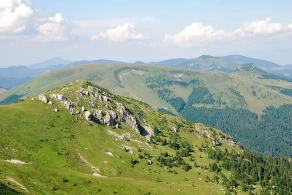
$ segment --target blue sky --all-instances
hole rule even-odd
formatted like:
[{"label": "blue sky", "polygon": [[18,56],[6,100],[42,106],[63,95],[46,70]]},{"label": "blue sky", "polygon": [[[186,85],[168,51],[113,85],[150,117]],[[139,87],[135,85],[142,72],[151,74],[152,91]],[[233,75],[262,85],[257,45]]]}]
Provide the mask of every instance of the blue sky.
[{"label": "blue sky", "polygon": [[167,58],[184,57],[192,58],[203,54],[218,55],[238,54],[267,59],[283,64],[292,63],[291,55],[292,51],[292,1],[259,0],[255,1],[249,0],[182,0],[178,1],[168,0],[108,0],[104,1],[90,0],[75,1],[63,0],[3,0],[0,4],[0,47],[1,59],[0,66],[8,66],[32,63],[57,56],[73,60],[106,58],[130,61],[142,60],[149,61]]}]

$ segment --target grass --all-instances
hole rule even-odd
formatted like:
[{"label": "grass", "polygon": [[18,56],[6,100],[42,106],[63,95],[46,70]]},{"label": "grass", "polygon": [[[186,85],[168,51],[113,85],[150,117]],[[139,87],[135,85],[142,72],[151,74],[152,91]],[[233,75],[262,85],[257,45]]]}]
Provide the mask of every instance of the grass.
[{"label": "grass", "polygon": [[[93,124],[70,114],[65,108],[55,102],[53,106],[48,105],[36,100],[27,99],[16,104],[0,106],[0,135],[0,182],[23,193],[34,194],[111,194],[115,193],[124,194],[195,194],[224,194],[223,186],[206,180],[207,177],[211,177],[215,174],[202,167],[207,167],[212,160],[208,158],[206,152],[198,152],[198,147],[203,143],[212,145],[211,141],[201,135],[194,134],[182,129],[181,135],[183,139],[189,140],[195,147],[194,155],[198,162],[198,166],[187,172],[179,168],[173,168],[171,172],[158,165],[155,160],[162,151],[176,152],[165,146],[149,144],[147,140],[123,124],[121,129],[113,129],[108,126]],[[116,100],[123,102],[127,108],[134,112],[142,112],[145,120],[148,125],[161,127],[170,132],[173,126],[179,124],[186,125],[182,119],[158,113],[145,104],[135,100],[115,96]],[[140,159],[139,163],[134,166],[129,162],[133,159],[138,159],[139,149],[147,150],[151,155],[154,163],[150,166],[147,165],[147,159]],[[126,132],[131,133],[131,141],[116,141],[114,136],[108,134],[109,130],[121,134]],[[74,90],[81,86],[77,83],[69,86],[67,90],[63,90],[67,97],[73,98]],[[103,177],[93,177],[91,166],[97,167]],[[133,148],[133,154],[126,152],[123,148],[124,144]],[[15,164],[5,161],[15,159],[25,162],[26,164]],[[197,128],[199,132],[203,131],[204,126],[198,124]],[[60,87],[48,93],[60,91]],[[60,112],[52,111],[57,106]],[[80,154],[87,162],[80,160]],[[13,178],[14,182],[9,182],[9,178]],[[113,156],[106,153],[111,152]],[[161,124],[161,120],[166,122]]]}]

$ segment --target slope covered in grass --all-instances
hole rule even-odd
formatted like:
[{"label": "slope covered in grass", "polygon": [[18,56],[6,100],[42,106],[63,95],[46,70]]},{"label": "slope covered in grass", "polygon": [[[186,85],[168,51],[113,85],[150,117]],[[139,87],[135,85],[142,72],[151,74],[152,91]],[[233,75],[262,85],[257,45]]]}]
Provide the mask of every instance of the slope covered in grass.
[{"label": "slope covered in grass", "polygon": [[[238,193],[266,191],[283,192],[291,192],[291,164],[285,159],[264,158],[247,152],[236,145],[230,137],[215,129],[199,124],[187,123],[183,119],[159,113],[143,102],[115,95],[106,90],[95,86],[88,82],[79,81],[48,91],[36,97],[27,99],[18,103],[4,106],[0,106],[1,133],[0,144],[0,183],[21,193],[30,194],[107,194],[111,193],[128,194],[223,194],[227,192],[237,191]],[[240,158],[246,159],[249,164],[237,164]],[[285,182],[281,183],[281,178],[285,176]],[[271,172],[277,167],[277,173]],[[248,177],[239,176],[239,173]],[[272,182],[266,183],[267,179]],[[241,171],[237,172],[239,166]]]}]

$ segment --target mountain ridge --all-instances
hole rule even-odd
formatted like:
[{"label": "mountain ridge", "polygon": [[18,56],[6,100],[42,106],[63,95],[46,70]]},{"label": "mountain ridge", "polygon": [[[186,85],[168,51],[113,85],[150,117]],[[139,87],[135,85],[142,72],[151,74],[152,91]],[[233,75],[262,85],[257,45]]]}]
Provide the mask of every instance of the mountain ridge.
[{"label": "mountain ridge", "polygon": [[[292,172],[289,160],[285,158],[274,158],[261,156],[250,152],[240,147],[227,135],[216,129],[196,123],[189,123],[178,117],[158,113],[145,103],[129,98],[114,95],[109,91],[86,81],[75,81],[25,99],[13,105],[0,106],[1,134],[0,145],[5,146],[0,148],[0,185],[9,187],[3,190],[14,192],[10,188],[24,194],[47,193],[85,193],[154,194],[175,194],[179,193],[192,194],[258,193],[288,193],[292,191],[290,173]],[[150,133],[149,137],[139,130],[143,129]],[[282,167],[274,172],[276,167]]]},{"label": "mountain ridge", "polygon": [[[177,58],[169,59],[161,61],[147,63],[142,61],[138,61],[133,63],[114,60],[101,59],[97,60],[86,60],[72,61],[63,59],[58,57],[49,59],[45,61],[29,65],[4,68],[0,68],[0,87],[11,89],[11,88],[19,86],[29,80],[43,73],[53,71],[61,68],[81,65],[98,64],[126,64],[130,65],[147,64],[152,64],[162,66],[174,66],[174,67],[191,69],[195,71],[207,71],[228,73],[236,70],[240,65],[245,64],[253,64],[257,67],[266,71],[270,73],[290,78],[292,74],[292,69],[288,66],[282,66],[275,63],[264,60],[253,58],[251,58],[239,55],[219,56],[203,55],[196,58]],[[12,83],[8,85],[7,82]]]}]

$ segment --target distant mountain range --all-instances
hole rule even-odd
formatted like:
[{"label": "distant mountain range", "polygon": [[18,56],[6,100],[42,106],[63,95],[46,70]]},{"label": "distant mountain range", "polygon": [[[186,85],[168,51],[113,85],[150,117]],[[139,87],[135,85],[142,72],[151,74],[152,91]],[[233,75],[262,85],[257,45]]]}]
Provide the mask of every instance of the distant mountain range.
[{"label": "distant mountain range", "polygon": [[84,64],[125,64],[122,62],[110,60],[102,60],[104,59],[99,60],[85,61],[72,61],[61,58],[53,58],[48,60],[41,62],[29,65],[25,65],[15,66],[4,68],[0,68],[0,88],[11,89],[15,87],[19,86],[37,76],[43,73],[49,72],[58,69],[66,67],[74,66]]},{"label": "distant mountain range", "polygon": [[252,64],[256,67],[270,73],[276,74],[281,76],[292,77],[292,66],[288,65],[284,66],[265,60],[253,58],[248,57],[239,55],[232,55],[220,57],[213,56],[207,55],[203,55],[196,58],[190,59],[178,58],[172,59],[168,59],[163,61],[157,62],[153,62],[153,64],[157,64],[165,66],[172,66],[182,68],[186,68],[191,69],[197,71],[204,71],[219,72],[228,73],[238,69],[240,65],[247,64]]},{"label": "distant mountain range", "polygon": [[[281,65],[271,62],[265,60],[247,57],[239,55],[232,55],[220,57],[213,56],[207,55],[203,55],[197,58],[189,59],[181,58],[169,59],[161,61],[146,63],[149,64],[164,66],[170,66],[178,68],[189,69],[196,71],[205,72],[216,72],[229,73],[238,69],[244,64],[252,64],[256,67],[261,69],[267,72],[283,77],[288,78],[292,78],[292,65]],[[73,66],[95,64],[97,65],[108,64],[124,64],[131,65],[146,64],[145,62],[139,61],[133,63],[111,60],[102,59],[94,60],[90,60],[72,61],[57,57],[41,62],[29,65],[16,66],[5,68],[0,68],[0,88],[10,89],[19,86],[37,76],[43,73],[66,67],[71,67]]]}]

